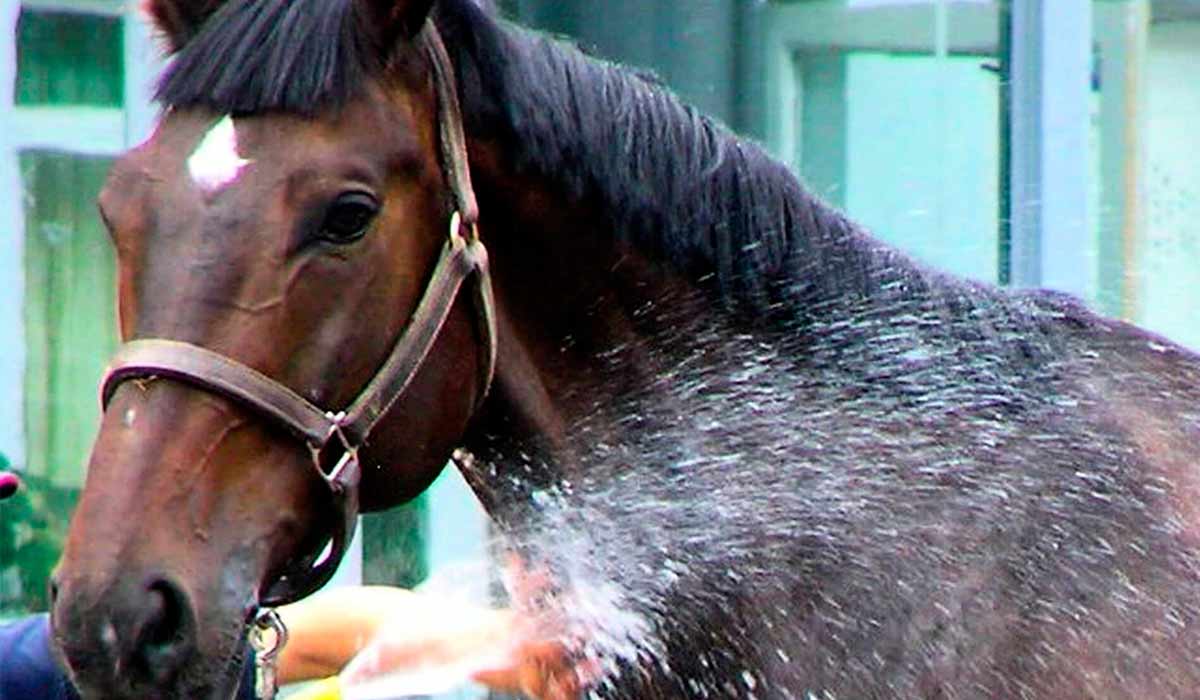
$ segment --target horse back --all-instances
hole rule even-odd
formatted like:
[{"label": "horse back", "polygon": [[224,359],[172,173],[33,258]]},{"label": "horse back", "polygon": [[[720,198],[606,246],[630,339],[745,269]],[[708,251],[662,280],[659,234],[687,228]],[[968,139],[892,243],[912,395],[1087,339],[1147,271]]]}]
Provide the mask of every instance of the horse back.
[{"label": "horse back", "polygon": [[[722,697],[866,698],[1187,698],[1200,696],[1200,379],[1200,355],[1130,325],[1102,318],[1067,298],[1040,292],[1016,297],[979,332],[980,314],[970,314],[970,329],[947,321],[925,345],[941,368],[924,370],[934,388],[898,375],[893,364],[867,378],[807,381],[801,388],[795,433],[822,433],[819,450],[804,451],[811,440],[793,440],[793,462],[757,472],[764,524],[752,539],[756,552],[730,568],[707,566],[706,600],[680,594],[663,635],[672,648],[670,673],[650,674],[633,697],[678,697],[709,688]],[[855,358],[894,357],[900,350],[877,341]]]}]

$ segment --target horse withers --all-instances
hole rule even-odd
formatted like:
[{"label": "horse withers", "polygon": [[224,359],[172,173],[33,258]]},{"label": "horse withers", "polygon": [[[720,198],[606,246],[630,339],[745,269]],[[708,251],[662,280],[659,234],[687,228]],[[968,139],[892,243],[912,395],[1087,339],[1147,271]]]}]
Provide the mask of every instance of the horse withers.
[{"label": "horse withers", "polygon": [[1200,358],[1177,346],[1048,293],[1003,291],[929,271],[884,245],[806,192],[786,168],[682,104],[656,83],[498,21],[467,0],[150,0],[148,7],[175,56],[158,86],[164,113],[152,137],[116,163],[99,201],[118,253],[121,350],[105,388],[106,409],[54,588],[54,639],[85,698],[222,698],[236,685],[247,625],[259,609],[311,591],[335,564],[352,515],[401,503],[423,491],[458,445],[475,455],[464,473],[501,531],[553,583],[540,605],[560,605],[598,697],[754,697],[1192,697],[1200,685],[1197,558]]}]

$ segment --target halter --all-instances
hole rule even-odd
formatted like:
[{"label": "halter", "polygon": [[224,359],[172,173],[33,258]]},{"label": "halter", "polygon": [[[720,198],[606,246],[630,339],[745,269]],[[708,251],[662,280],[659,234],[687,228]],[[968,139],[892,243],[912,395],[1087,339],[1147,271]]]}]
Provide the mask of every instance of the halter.
[{"label": "halter", "polygon": [[119,347],[101,384],[101,404],[105,409],[119,386],[129,379],[162,378],[181,381],[238,403],[302,439],[311,451],[313,468],[329,488],[338,514],[327,550],[315,553],[295,563],[260,595],[259,606],[273,607],[303,598],[323,586],[331,578],[344,554],[358,514],[358,488],[362,473],[358,453],[383,415],[404,395],[441,331],[464,283],[471,279],[477,329],[485,355],[480,365],[478,405],[487,394],[493,379],[497,353],[495,311],[486,250],[478,235],[478,207],[472,186],[455,77],[448,53],[431,21],[421,33],[432,64],[437,100],[441,147],[441,166],[456,209],[450,218],[448,236],[421,300],[382,366],[347,408],[335,412],[319,408],[285,385],[233,359],[190,343],[161,338],[132,340]]}]

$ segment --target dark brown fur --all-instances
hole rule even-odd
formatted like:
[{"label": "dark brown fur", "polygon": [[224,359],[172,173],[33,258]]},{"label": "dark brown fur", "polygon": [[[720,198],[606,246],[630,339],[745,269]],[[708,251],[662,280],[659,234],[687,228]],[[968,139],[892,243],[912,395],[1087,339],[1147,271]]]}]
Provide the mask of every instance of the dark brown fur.
[{"label": "dark brown fur", "polygon": [[[482,411],[472,416],[478,348],[469,307],[460,302],[409,399],[389,414],[368,452],[362,502],[374,510],[407,500],[426,486],[461,440],[481,458],[467,478],[513,544],[557,575],[563,595],[601,583],[617,589],[619,606],[645,623],[634,635],[584,649],[612,666],[596,687],[601,697],[970,698],[1195,697],[1200,686],[1197,559],[1200,357],[1135,328],[1095,316],[1070,299],[1042,292],[1012,293],[958,280],[917,266],[808,194],[780,164],[685,107],[653,82],[497,23],[466,0],[444,0],[434,11],[459,71],[484,241],[492,254],[499,321],[497,384]],[[264,23],[191,26],[205,5],[161,0],[151,7],[185,59],[163,92],[174,107],[151,140],[118,163],[101,198],[119,253],[123,336],[164,336],[202,344],[259,369],[323,405],[344,405],[370,376],[411,313],[441,239],[447,199],[436,155],[433,95],[421,58],[405,40],[387,55],[369,56],[345,26],[328,37],[361,61],[339,87],[312,81],[285,89],[288,65],[310,76],[323,59],[296,53]],[[84,692],[97,697],[221,697],[235,677],[239,639],[256,591],[290,559],[319,545],[324,526],[321,484],[309,470],[306,450],[236,406],[186,387],[162,381],[122,387],[105,416],[59,577],[54,633]],[[240,111],[239,138],[252,164],[230,189],[205,198],[188,183],[184,162],[219,111]],[[338,247],[314,241],[307,217],[349,187],[368,187],[385,203],[380,219],[360,243]],[[244,64],[206,68],[187,52],[226,43],[243,52]],[[178,644],[145,638],[174,619]],[[222,30],[266,26],[264,36],[224,36]],[[278,74],[251,77],[244,66],[279,67]],[[333,3],[328,16],[355,17],[352,6]],[[567,608],[584,629],[604,622]],[[230,15],[255,6],[231,0]],[[404,37],[410,23],[384,28]]]}]

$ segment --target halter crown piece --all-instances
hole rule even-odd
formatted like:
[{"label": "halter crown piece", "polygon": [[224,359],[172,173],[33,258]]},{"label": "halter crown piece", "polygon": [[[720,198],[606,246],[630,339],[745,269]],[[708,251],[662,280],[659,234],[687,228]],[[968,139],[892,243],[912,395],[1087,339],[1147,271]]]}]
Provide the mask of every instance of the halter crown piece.
[{"label": "halter crown piece", "polygon": [[294,564],[258,597],[261,607],[273,607],[303,598],[323,586],[335,572],[351,536],[358,512],[358,488],[362,473],[358,453],[383,415],[404,395],[440,333],[464,283],[471,281],[477,330],[481,343],[478,407],[490,389],[496,362],[496,323],[487,252],[478,235],[478,208],[472,185],[455,78],[448,53],[433,23],[428,21],[420,36],[430,56],[437,95],[442,170],[456,207],[449,221],[448,237],[419,304],[382,366],[348,407],[335,411],[320,409],[287,386],[231,358],[189,343],[161,338],[131,340],[118,348],[101,385],[101,405],[106,408],[120,384],[130,379],[163,378],[187,383],[238,403],[290,432],[309,446],[315,470],[328,485],[338,514],[327,551],[317,552]]}]

